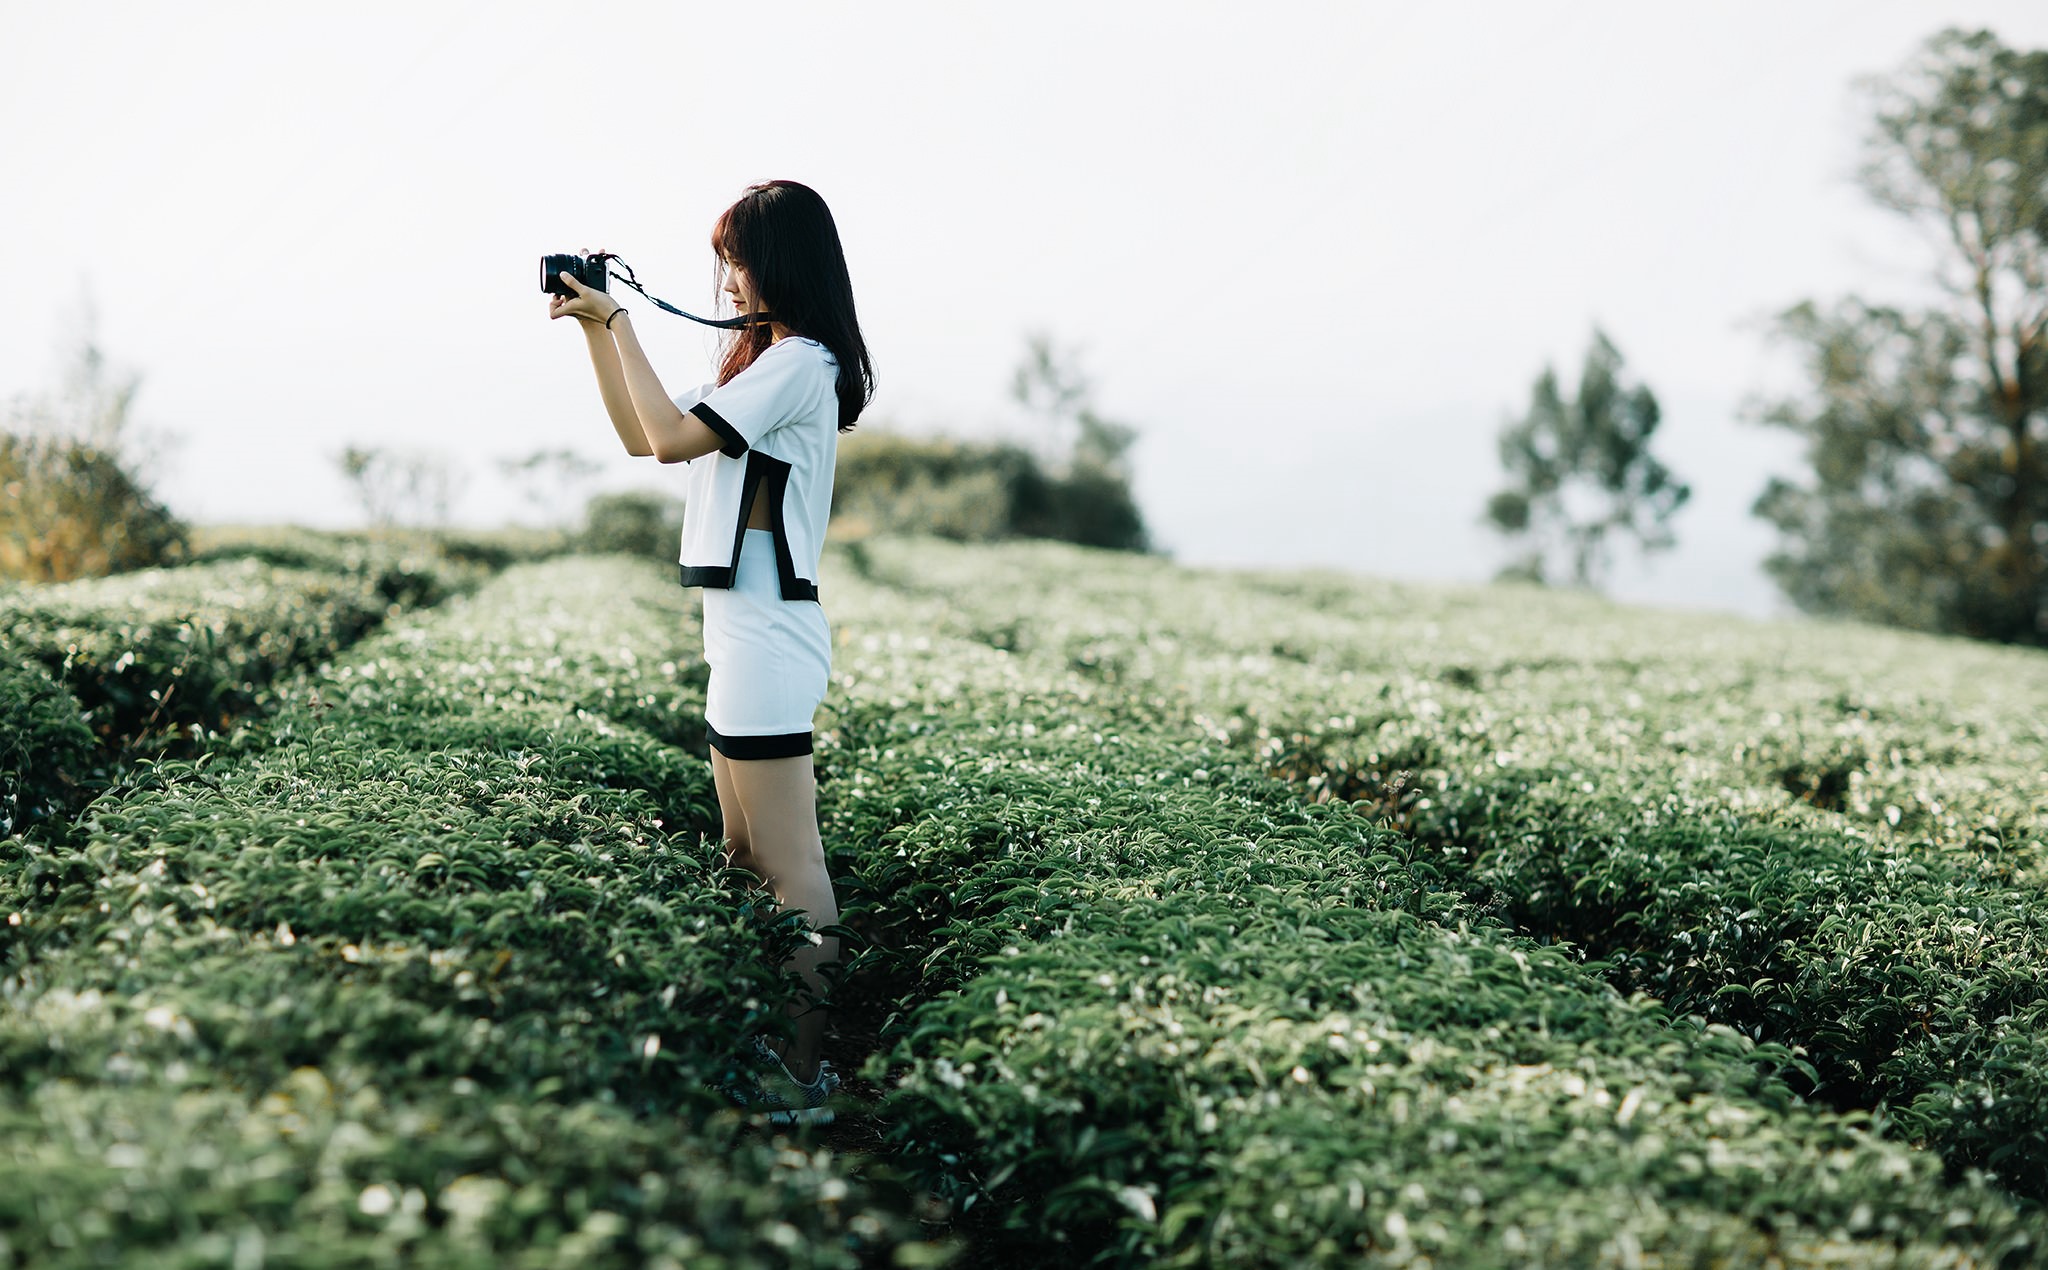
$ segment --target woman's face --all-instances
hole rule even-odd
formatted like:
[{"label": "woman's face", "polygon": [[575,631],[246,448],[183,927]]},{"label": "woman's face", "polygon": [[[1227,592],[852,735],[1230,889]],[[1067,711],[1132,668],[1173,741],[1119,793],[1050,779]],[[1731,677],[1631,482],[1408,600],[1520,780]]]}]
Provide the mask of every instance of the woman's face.
[{"label": "woman's face", "polygon": [[737,313],[744,314],[754,311],[759,307],[752,280],[744,268],[731,258],[721,257],[724,270],[723,289],[733,302]]}]

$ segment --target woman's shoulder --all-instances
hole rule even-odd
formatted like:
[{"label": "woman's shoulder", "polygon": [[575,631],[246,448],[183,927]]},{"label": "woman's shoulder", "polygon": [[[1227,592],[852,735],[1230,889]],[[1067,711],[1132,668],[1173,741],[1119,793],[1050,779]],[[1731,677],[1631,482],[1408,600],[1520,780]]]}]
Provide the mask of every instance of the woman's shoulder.
[{"label": "woman's shoulder", "polygon": [[821,393],[835,392],[838,375],[838,362],[828,347],[821,342],[810,337],[791,335],[772,343],[757,356],[756,365],[767,362],[775,368],[769,373],[788,382],[805,384],[813,391]]},{"label": "woman's shoulder", "polygon": [[836,367],[836,359],[827,345],[811,337],[792,335],[772,343],[761,355],[765,357],[771,354],[790,358],[807,357]]}]

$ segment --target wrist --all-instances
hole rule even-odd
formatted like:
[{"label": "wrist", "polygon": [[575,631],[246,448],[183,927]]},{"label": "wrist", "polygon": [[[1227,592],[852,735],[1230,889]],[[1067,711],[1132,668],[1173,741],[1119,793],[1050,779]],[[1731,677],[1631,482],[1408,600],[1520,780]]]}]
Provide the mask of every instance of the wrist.
[{"label": "wrist", "polygon": [[608,331],[613,330],[618,323],[627,320],[629,311],[623,306],[616,306],[601,324]]}]

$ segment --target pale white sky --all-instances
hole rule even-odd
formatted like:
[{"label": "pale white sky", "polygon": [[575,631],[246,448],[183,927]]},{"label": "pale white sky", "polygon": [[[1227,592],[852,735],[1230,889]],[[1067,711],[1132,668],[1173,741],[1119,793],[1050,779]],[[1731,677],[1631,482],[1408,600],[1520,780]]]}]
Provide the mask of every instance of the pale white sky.
[{"label": "pale white sky", "polygon": [[[160,495],[193,519],[350,524],[361,518],[331,459],[348,442],[437,450],[474,471],[457,519],[491,525],[520,510],[492,460],[568,444],[605,463],[604,486],[680,486],[682,470],[624,456],[604,418],[578,332],[546,319],[537,256],[600,245],[623,254],[658,296],[710,304],[709,223],[750,181],[789,176],[821,191],[839,222],[881,388],[862,427],[1024,436],[1005,389],[1029,330],[1081,349],[1103,412],[1139,427],[1137,492],[1158,540],[1189,564],[1335,566],[1400,577],[1480,581],[1508,554],[1477,518],[1499,476],[1494,437],[1547,361],[1572,381],[1596,320],[1666,408],[1658,454],[1696,490],[1675,552],[1623,567],[1611,590],[1625,600],[1768,613],[1785,611],[1757,567],[1772,537],[1747,511],[1770,471],[1797,472],[1793,439],[1737,421],[1744,398],[1787,381],[1792,366],[1763,340],[1760,319],[1806,296],[1910,297],[1923,286],[1925,245],[1866,202],[1852,180],[1865,120],[1850,80],[1891,70],[1942,25],[1989,26],[2011,45],[2048,44],[2048,4],[1923,0],[1752,0],[1688,7],[1626,3],[839,4],[52,4],[0,0],[1,232],[16,279],[0,318],[0,399],[51,385],[89,295],[108,352],[142,373],[141,424],[183,440],[154,473]],[[634,317],[667,385],[708,379],[711,333],[639,302]]]}]

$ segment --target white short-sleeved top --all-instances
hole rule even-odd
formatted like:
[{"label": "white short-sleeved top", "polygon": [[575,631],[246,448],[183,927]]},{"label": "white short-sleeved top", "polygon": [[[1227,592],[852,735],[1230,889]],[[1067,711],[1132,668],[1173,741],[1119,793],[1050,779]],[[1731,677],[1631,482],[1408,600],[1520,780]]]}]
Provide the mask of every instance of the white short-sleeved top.
[{"label": "white short-sleeved top", "polygon": [[818,600],[818,565],[830,512],[838,437],[837,361],[823,343],[791,335],[768,345],[752,364],[721,386],[705,385],[672,398],[679,409],[693,413],[724,440],[721,450],[690,461],[679,562],[683,586],[732,587],[744,531],[755,498],[767,498],[782,600]]}]

